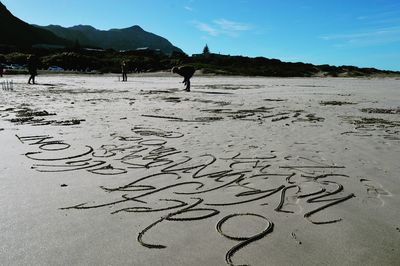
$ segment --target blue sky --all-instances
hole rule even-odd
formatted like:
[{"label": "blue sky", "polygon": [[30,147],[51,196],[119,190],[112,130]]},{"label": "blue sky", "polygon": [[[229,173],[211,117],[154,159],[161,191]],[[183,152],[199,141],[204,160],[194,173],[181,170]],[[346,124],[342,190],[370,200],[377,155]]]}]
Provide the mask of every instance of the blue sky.
[{"label": "blue sky", "polygon": [[231,55],[260,56],[294,62],[298,61],[316,64],[351,65],[400,71],[400,0],[245,0],[0,0],[14,15],[29,23],[41,25],[55,24],[65,26],[71,26],[81,24],[91,25],[99,29],[121,28],[138,25],[147,31],[163,36],[189,54],[200,53],[207,43],[211,52]]}]

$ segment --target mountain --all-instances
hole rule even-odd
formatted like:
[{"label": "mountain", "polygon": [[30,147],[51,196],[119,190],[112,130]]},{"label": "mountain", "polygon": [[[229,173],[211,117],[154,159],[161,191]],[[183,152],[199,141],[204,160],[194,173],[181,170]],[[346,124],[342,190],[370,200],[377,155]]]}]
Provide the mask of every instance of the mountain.
[{"label": "mountain", "polygon": [[69,44],[69,41],[62,38],[47,30],[35,27],[27,23],[12,15],[10,11],[0,2],[0,44],[6,45],[10,45],[20,47],[30,47],[36,44],[57,45],[64,46]]},{"label": "mountain", "polygon": [[111,29],[106,31],[95,29],[94,27],[87,25],[80,25],[67,28],[56,25],[50,25],[48,26],[36,26],[40,28],[48,30],[60,37],[68,40],[72,42],[79,42],[80,45],[87,46],[98,47],[106,49],[111,48],[115,50],[133,50],[146,47],[154,50],[158,49],[167,54],[170,54],[174,51],[182,52],[182,50],[174,46],[166,39],[162,37],[144,30],[139,26],[136,25],[128,28],[118,29]]},{"label": "mountain", "polygon": [[23,21],[16,17],[0,2],[0,45],[10,45],[18,47],[28,47],[39,44],[47,46],[70,46],[77,42],[84,46],[97,47],[106,49],[111,48],[115,50],[133,50],[146,47],[154,50],[158,49],[164,53],[169,54],[175,51],[180,52],[184,51],[174,46],[166,39],[162,37],[144,30],[140,27],[136,25],[128,28],[120,29],[113,29],[106,31],[96,29],[92,26],[82,25],[66,28],[55,25],[43,26],[31,25]]}]

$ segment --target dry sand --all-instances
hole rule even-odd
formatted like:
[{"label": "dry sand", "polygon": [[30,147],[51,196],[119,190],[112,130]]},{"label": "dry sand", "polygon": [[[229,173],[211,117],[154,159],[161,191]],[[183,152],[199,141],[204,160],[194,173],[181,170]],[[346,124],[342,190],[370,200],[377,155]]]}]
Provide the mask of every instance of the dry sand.
[{"label": "dry sand", "polygon": [[398,265],[400,258],[400,109],[400,79],[301,78],[193,77],[191,93],[182,92],[182,78],[165,76],[156,77],[130,77],[126,83],[119,82],[116,76],[53,76],[37,76],[37,85],[26,85],[27,76],[9,76],[2,78],[14,81],[14,91],[0,91],[0,181],[0,229],[0,265],[226,265]]}]

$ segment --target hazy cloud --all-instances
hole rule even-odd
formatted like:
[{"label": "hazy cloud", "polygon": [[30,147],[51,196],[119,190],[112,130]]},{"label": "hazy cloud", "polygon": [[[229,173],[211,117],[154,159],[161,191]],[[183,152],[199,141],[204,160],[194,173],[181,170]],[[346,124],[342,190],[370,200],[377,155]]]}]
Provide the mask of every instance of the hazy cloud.
[{"label": "hazy cloud", "polygon": [[238,22],[233,21],[221,18],[222,19],[217,19],[212,21],[211,23],[195,22],[194,23],[199,30],[205,32],[210,35],[212,36],[225,35],[233,37],[237,37],[241,32],[250,31],[253,27],[249,24]]},{"label": "hazy cloud", "polygon": [[356,46],[367,46],[397,42],[400,42],[400,27],[390,27],[386,28],[375,29],[361,32],[343,34],[332,34],[324,35],[320,37],[322,40],[329,41],[335,41],[335,47]]},{"label": "hazy cloud", "polygon": [[388,6],[384,8],[385,9],[379,11],[362,14],[356,17],[357,22],[362,23],[360,24],[379,27],[399,27],[400,25],[400,4],[396,5]]},{"label": "hazy cloud", "polygon": [[217,29],[208,24],[200,22],[194,22],[198,30],[205,32],[210,35],[212,36],[216,36],[220,34],[219,33]]},{"label": "hazy cloud", "polygon": [[189,0],[185,6],[184,5],[184,9],[186,9],[186,10],[191,12],[194,11],[194,7],[193,9],[192,4],[196,1],[194,0]]},{"label": "hazy cloud", "polygon": [[398,17],[400,13],[398,9],[398,8],[395,9],[382,12],[371,13],[369,14],[361,15],[357,17],[357,20],[366,21],[364,20],[371,21],[372,21],[390,18]]},{"label": "hazy cloud", "polygon": [[183,8],[189,11],[193,11],[194,9],[193,8],[189,6],[186,6]]},{"label": "hazy cloud", "polygon": [[226,31],[236,32],[239,31],[247,31],[251,29],[251,26],[248,24],[241,23],[228,20],[224,19],[218,19],[213,21],[215,22],[214,23],[219,26],[221,30]]}]

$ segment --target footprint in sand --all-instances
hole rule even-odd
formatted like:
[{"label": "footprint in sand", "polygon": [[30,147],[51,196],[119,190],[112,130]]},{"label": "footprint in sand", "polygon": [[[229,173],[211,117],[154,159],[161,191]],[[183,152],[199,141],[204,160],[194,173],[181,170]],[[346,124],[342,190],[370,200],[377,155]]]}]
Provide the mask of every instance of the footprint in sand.
[{"label": "footprint in sand", "polygon": [[390,192],[384,189],[382,185],[376,182],[363,178],[359,180],[364,186],[366,188],[367,194],[368,195],[364,200],[363,198],[363,203],[370,205],[377,206],[379,207],[384,205],[384,203],[385,203],[381,196],[391,196]]},{"label": "footprint in sand", "polygon": [[[298,239],[298,238],[295,232],[293,232],[292,231],[291,236],[297,243],[297,244],[301,245],[303,243],[299,240]],[[297,231],[296,229],[295,231]]]}]

